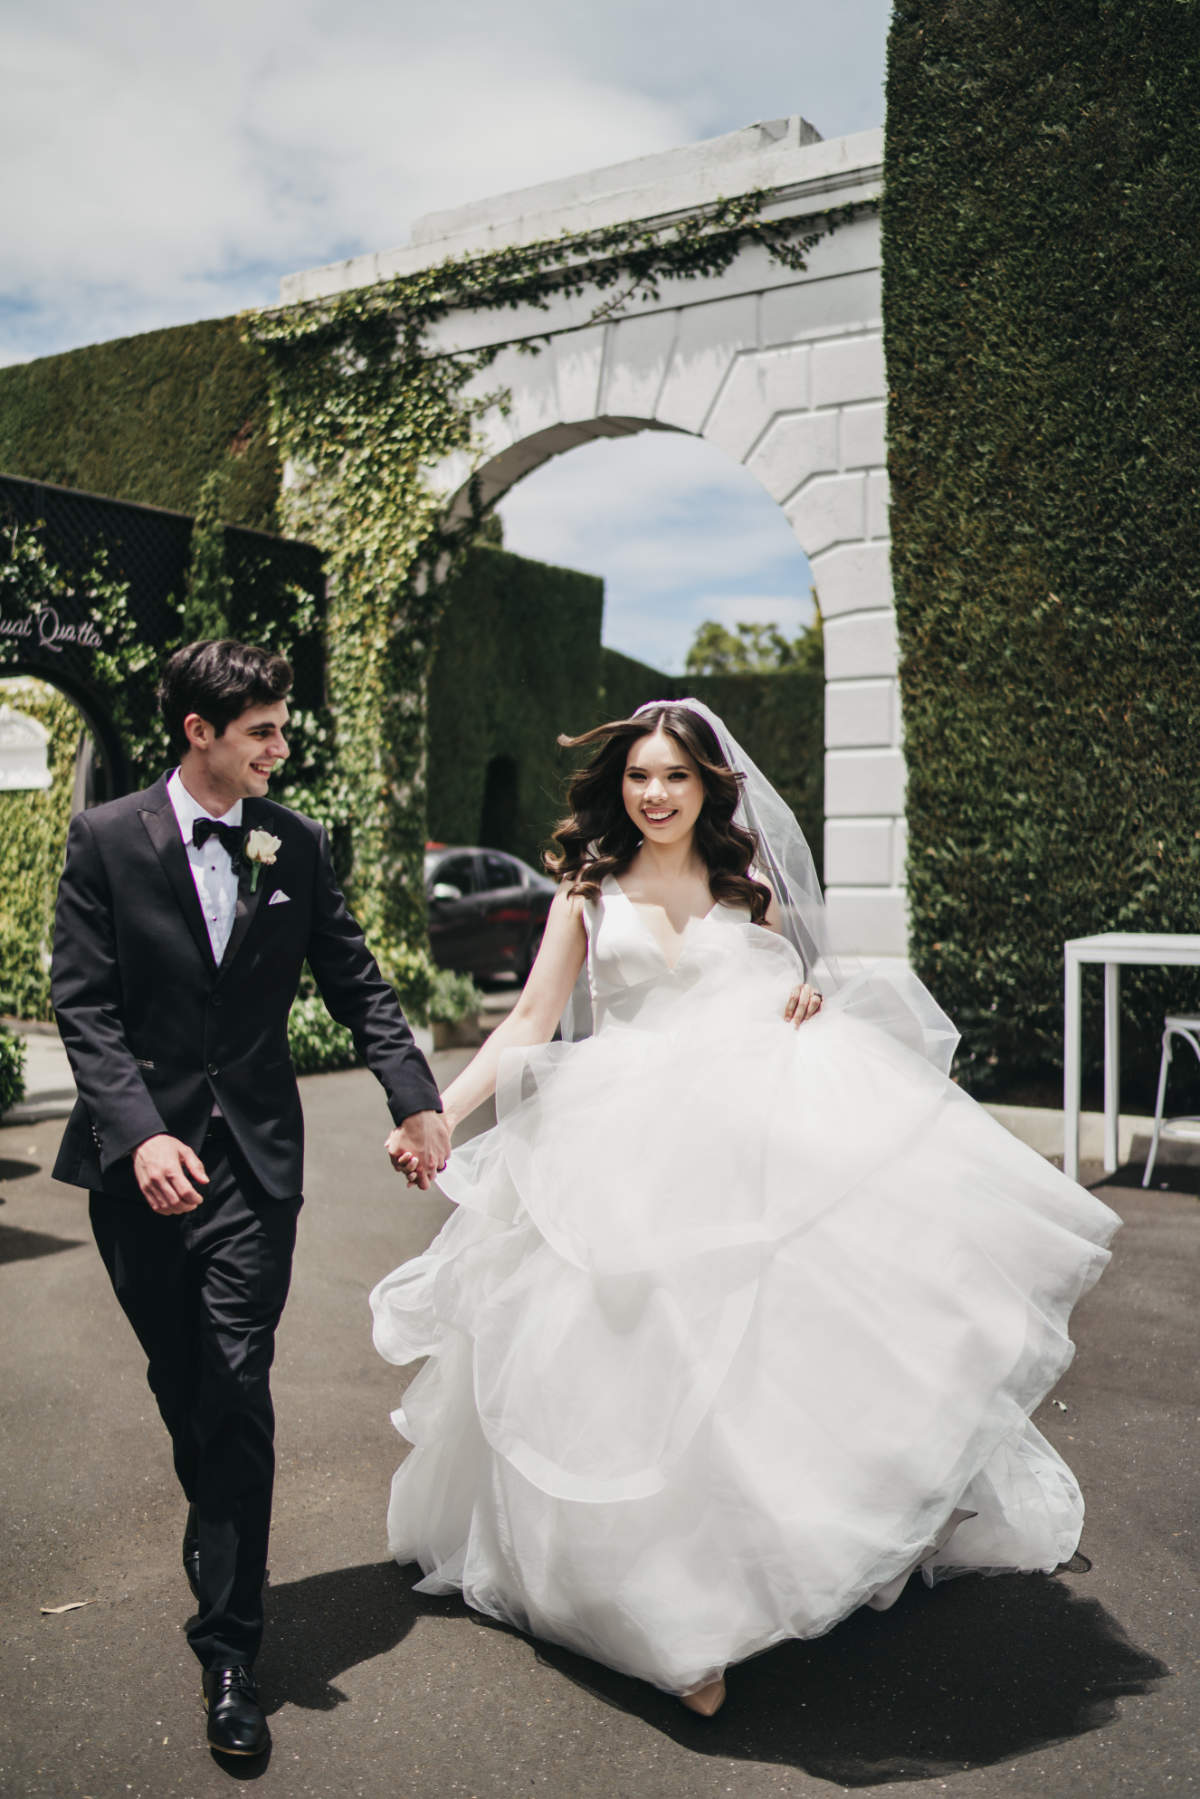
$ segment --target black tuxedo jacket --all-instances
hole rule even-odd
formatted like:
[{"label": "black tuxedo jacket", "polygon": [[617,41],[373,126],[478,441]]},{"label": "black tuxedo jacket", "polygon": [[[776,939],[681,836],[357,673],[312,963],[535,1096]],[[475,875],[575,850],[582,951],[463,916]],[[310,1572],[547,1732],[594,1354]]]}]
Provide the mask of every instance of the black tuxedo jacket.
[{"label": "black tuxedo jacket", "polygon": [[420,1110],[441,1109],[433,1077],[336,884],[326,833],[316,822],[266,799],[243,801],[243,829],[261,828],[281,839],[274,866],[261,866],[255,891],[243,869],[232,932],[219,966],[215,963],[185,847],[164,778],[148,789],[75,816],[58,894],[52,973],[52,999],[79,1093],[53,1172],[63,1182],[139,1199],[130,1156],[140,1142],[164,1130],[199,1151],[215,1101],[262,1187],[275,1197],[296,1196],[303,1187],[303,1120],[287,1040],[287,1018],[306,958],[331,1014],[351,1029],[361,1054],[382,1085],[395,1123]]}]

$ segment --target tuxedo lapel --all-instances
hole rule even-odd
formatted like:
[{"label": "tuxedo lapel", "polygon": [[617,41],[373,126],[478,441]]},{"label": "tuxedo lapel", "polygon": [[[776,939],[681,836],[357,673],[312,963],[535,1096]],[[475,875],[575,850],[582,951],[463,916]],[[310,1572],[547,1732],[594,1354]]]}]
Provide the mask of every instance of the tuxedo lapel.
[{"label": "tuxedo lapel", "polygon": [[155,850],[168,881],[202,957],[210,968],[214,965],[212,949],[176,814],[166,791],[165,781],[160,781],[147,795],[147,805],[139,810],[139,816]]},{"label": "tuxedo lapel", "polygon": [[[254,869],[242,859],[238,875],[238,894],[233,925],[220,965],[222,973],[227,970],[238,953],[263,902],[265,868],[259,868],[259,877],[255,890],[251,891]],[[261,822],[258,811],[252,800],[243,801],[242,827],[246,835]]]},{"label": "tuxedo lapel", "polygon": [[238,894],[234,919],[229,938],[220,965],[222,971],[227,970],[239,951],[261,904],[263,885],[261,875],[256,892],[249,891],[252,872],[244,864],[239,871],[238,884]]}]

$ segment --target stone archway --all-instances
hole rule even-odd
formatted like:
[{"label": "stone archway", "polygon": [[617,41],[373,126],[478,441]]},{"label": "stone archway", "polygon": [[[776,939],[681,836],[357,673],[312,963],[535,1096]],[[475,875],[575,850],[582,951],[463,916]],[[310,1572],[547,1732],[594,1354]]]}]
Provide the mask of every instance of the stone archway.
[{"label": "stone archway", "polygon": [[[454,311],[432,333],[431,349],[443,355],[506,344],[478,379],[480,393],[504,390],[506,402],[485,414],[475,454],[451,457],[431,473],[452,515],[467,510],[472,490],[488,505],[548,458],[596,437],[654,429],[697,434],[746,467],[781,506],[813,568],[826,629],[825,861],[830,915],[838,949],[875,956],[906,954],[904,785],[887,517],[884,373],[878,217],[861,211],[815,245],[802,274],[773,263],[759,245],[746,245],[724,275],[667,285],[658,299],[627,302],[617,317],[594,323],[599,292],[556,298],[548,309]],[[877,202],[882,179],[882,131],[826,142],[796,117],[749,128],[728,137],[430,217],[417,225],[412,246],[287,279],[281,298],[296,302],[432,266],[446,257],[536,242],[623,222],[680,217],[720,197],[764,191],[766,218],[803,217]]]}]

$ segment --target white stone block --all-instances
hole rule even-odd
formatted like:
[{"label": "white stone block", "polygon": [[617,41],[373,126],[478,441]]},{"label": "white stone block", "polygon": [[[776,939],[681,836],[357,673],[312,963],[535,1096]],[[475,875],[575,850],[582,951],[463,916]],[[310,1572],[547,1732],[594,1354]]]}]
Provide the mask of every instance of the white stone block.
[{"label": "white stone block", "polygon": [[[830,475],[809,480],[784,508],[798,540],[810,559],[838,544],[859,543],[865,534],[866,514],[866,477],[861,473]],[[812,421],[830,415],[809,415]]]},{"label": "white stone block", "polygon": [[841,466],[847,470],[860,467],[879,468],[886,464],[886,441],[885,437],[886,407],[881,402],[862,406],[848,407],[841,412]]},{"label": "white stone block", "polygon": [[809,404],[809,351],[805,345],[742,356],[735,364],[705,426],[703,436],[738,461],[744,461],[776,414],[804,410]]},{"label": "white stone block", "polygon": [[825,825],[825,854],[824,869],[826,883],[836,885],[890,887],[894,884],[893,823],[888,819],[850,820],[831,819]]},{"label": "white stone block", "polygon": [[735,358],[746,350],[753,350],[757,342],[757,303],[754,296],[739,296],[734,299],[680,308],[674,353],[658,400],[655,417],[662,422],[693,433],[699,434]]},{"label": "white stone block", "polygon": [[885,398],[887,390],[881,334],[871,335],[816,344],[813,348],[813,406],[849,404],[858,401]]},{"label": "white stone block", "polygon": [[896,744],[897,687],[894,680],[881,679],[868,681],[827,683],[825,697],[825,742],[827,748],[890,747]]},{"label": "white stone block", "polygon": [[812,279],[792,285],[780,286],[763,294],[761,308],[761,340],[764,345],[784,344],[827,335],[832,331],[864,331],[878,327],[882,316],[881,277],[877,267],[865,269],[856,268],[822,279]]},{"label": "white stone block", "polygon": [[889,483],[886,471],[876,470],[867,475],[866,516],[866,535],[872,539],[886,538],[889,534]]},{"label": "white stone block", "polygon": [[885,542],[868,544],[847,544],[811,553],[814,580],[823,616],[828,622],[847,613],[882,609],[892,605],[893,595],[890,566],[890,545]]},{"label": "white stone block", "polygon": [[826,893],[828,922],[834,952],[844,955],[902,957],[907,954],[907,910],[904,892],[893,890],[831,886]]},{"label": "white stone block", "polygon": [[832,413],[818,414],[801,413],[776,419],[758,446],[746,460],[746,466],[761,482],[771,496],[781,502],[794,494],[812,475],[836,470],[837,444],[836,415]]},{"label": "white stone block", "polygon": [[570,333],[555,339],[546,354],[553,356],[561,417],[565,420],[592,420],[599,410],[600,375],[603,366],[605,326],[595,326],[588,329]]},{"label": "white stone block", "polygon": [[678,315],[673,311],[620,320],[608,326],[599,410],[606,415],[626,418],[653,419],[675,343]]},{"label": "white stone block", "polygon": [[826,618],[824,626],[825,668],[827,682],[896,674],[898,669],[898,647],[894,609],[890,608],[872,614],[853,614],[838,618]]},{"label": "white stone block", "polygon": [[905,797],[905,766],[903,756],[899,749],[829,750],[825,759],[825,812],[827,818],[854,817],[897,817],[903,814]]},{"label": "white stone block", "polygon": [[508,420],[514,443],[559,423],[560,419],[554,352],[550,346],[535,355],[523,355],[514,348],[502,352],[496,360],[476,378],[486,392],[506,388],[509,394]]}]

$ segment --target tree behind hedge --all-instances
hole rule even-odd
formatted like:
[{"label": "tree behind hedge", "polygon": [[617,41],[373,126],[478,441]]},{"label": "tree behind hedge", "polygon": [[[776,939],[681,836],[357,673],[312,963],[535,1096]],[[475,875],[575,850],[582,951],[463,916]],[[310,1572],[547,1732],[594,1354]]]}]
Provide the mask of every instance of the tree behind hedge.
[{"label": "tree behind hedge", "polygon": [[[1101,930],[1200,930],[1200,328],[1200,7],[1195,0],[1057,0],[1042,8],[999,0],[897,0],[890,39],[883,237],[894,561],[909,788],[911,947],[914,963],[964,1029],[963,1078],[981,1090],[1048,1082],[1061,1066],[1063,940]],[[1129,1095],[1145,1099],[1164,1006],[1200,1002],[1196,981],[1174,971],[1126,976]]]}]

